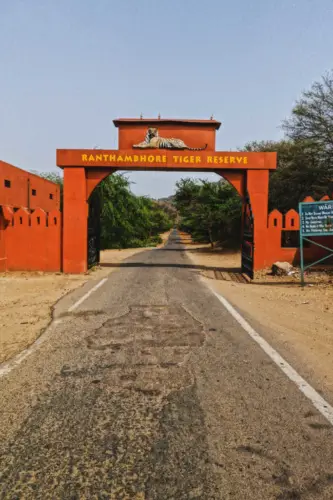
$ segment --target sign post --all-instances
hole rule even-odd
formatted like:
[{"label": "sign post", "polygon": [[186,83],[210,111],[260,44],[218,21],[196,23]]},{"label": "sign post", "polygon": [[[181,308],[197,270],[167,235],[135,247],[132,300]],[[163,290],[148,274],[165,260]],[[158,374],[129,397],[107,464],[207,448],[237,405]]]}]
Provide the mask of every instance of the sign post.
[{"label": "sign post", "polygon": [[[329,236],[333,236],[333,199],[332,201],[310,202],[311,203],[305,202],[299,203],[300,225],[300,252],[301,274],[301,285],[304,286],[304,271],[309,268],[333,256],[333,248],[328,247],[317,242],[309,239],[309,237]],[[329,252],[326,256],[304,267],[304,241],[310,242],[310,243],[326,250]]]}]

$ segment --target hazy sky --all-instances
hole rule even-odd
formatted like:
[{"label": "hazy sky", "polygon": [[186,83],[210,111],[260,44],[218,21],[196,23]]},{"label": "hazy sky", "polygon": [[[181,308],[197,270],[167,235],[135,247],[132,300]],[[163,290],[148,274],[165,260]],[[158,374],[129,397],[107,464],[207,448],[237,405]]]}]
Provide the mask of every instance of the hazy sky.
[{"label": "hazy sky", "polygon": [[[118,117],[154,117],[209,118],[212,114],[224,124],[217,133],[217,149],[233,150],[252,140],[277,139],[282,135],[280,123],[289,113],[299,94],[333,66],[333,0],[0,0],[0,159],[28,170],[55,171],[55,149],[60,148],[117,147],[117,132],[111,120]],[[130,175],[134,192],[159,197],[171,194],[176,180],[185,174],[139,172]]]}]

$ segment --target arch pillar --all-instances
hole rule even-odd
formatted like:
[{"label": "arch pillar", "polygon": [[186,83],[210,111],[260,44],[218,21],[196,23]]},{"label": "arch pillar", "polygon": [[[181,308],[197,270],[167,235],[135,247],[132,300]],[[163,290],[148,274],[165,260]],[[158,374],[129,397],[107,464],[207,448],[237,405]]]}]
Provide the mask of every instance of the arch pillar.
[{"label": "arch pillar", "polygon": [[253,269],[258,270],[266,267],[266,252],[268,243],[267,240],[268,202],[269,186],[269,169],[250,169],[241,171],[216,170],[216,173],[225,179],[235,188],[243,201],[247,190],[249,195],[254,222],[254,246],[255,250],[254,255]]},{"label": "arch pillar", "polygon": [[97,185],[108,176],[116,171],[116,169],[107,169],[103,168],[105,169],[86,169],[86,190],[87,200],[88,200],[91,194]]},{"label": "arch pillar", "polygon": [[242,199],[244,198],[245,194],[245,192],[246,172],[238,170],[239,171],[232,171],[224,170],[226,171],[216,170],[215,173],[219,175],[229,182],[236,190]]},{"label": "arch pillar", "polygon": [[87,224],[88,210],[86,180],[86,173],[84,167],[66,167],[64,170],[64,190],[63,197],[64,201],[63,228],[63,272],[68,273],[83,273],[87,271]]},{"label": "arch pillar", "polygon": [[255,246],[253,267],[255,271],[266,267],[266,245],[268,245],[267,238],[268,205],[269,183],[269,170],[261,169],[259,170],[247,170],[247,176],[246,187],[249,195],[254,221],[254,248]]},{"label": "arch pillar", "polygon": [[97,169],[91,169],[83,167],[65,167],[64,169],[64,192],[63,197],[64,201],[63,228],[63,246],[62,250],[63,258],[63,272],[77,274],[86,272],[88,269],[87,241],[88,237],[88,223],[89,207],[88,200],[95,187],[104,179],[117,170],[111,168]]}]

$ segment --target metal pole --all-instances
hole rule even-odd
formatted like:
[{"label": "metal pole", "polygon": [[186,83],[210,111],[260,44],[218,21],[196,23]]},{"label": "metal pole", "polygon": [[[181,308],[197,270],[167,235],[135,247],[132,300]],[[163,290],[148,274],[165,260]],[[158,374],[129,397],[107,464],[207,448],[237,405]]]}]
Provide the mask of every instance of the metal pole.
[{"label": "metal pole", "polygon": [[304,262],[303,245],[303,241],[302,222],[302,205],[300,202],[299,207],[300,229],[300,253],[301,273],[301,285],[303,288],[305,284],[304,281]]},{"label": "metal pole", "polygon": [[304,281],[304,264],[303,247],[303,239],[302,232],[300,232],[300,250],[301,268],[301,285],[303,288],[305,284]]}]

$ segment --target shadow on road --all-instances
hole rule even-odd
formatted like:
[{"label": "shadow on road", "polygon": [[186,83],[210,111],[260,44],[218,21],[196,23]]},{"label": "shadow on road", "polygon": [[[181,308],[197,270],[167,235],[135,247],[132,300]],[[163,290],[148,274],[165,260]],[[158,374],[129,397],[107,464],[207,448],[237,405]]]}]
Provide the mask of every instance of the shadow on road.
[{"label": "shadow on road", "polygon": [[224,272],[241,273],[241,268],[207,266],[190,264],[166,263],[157,263],[135,262],[121,262],[119,263],[100,263],[100,267],[111,267],[113,268],[124,267],[137,268],[146,267],[172,268],[179,268],[199,270],[208,271],[217,271]]}]

